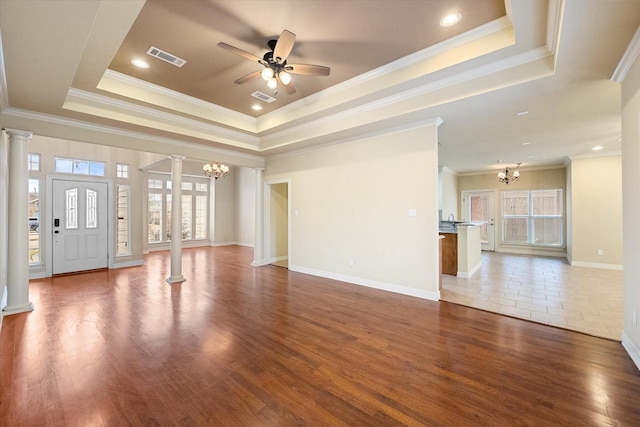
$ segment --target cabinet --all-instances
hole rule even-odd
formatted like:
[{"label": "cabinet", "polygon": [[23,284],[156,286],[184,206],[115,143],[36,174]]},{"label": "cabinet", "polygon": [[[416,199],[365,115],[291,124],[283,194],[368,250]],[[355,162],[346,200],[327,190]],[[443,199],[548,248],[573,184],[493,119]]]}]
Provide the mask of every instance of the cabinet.
[{"label": "cabinet", "polygon": [[450,275],[457,276],[458,270],[458,235],[455,233],[440,233],[440,235],[446,237],[441,240],[442,248],[441,254],[442,258],[442,273]]}]

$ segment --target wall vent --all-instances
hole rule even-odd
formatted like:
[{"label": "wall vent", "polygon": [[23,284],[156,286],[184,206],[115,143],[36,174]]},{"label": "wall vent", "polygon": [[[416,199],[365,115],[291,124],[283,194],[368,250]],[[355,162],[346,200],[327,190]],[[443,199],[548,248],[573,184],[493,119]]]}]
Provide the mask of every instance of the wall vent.
[{"label": "wall vent", "polygon": [[276,99],[270,96],[259,91],[256,91],[250,95],[267,103],[271,103],[275,101],[276,101]]},{"label": "wall vent", "polygon": [[187,61],[183,59],[177,57],[167,52],[152,46],[151,46],[146,53],[152,56],[162,60],[178,67],[182,67]]}]

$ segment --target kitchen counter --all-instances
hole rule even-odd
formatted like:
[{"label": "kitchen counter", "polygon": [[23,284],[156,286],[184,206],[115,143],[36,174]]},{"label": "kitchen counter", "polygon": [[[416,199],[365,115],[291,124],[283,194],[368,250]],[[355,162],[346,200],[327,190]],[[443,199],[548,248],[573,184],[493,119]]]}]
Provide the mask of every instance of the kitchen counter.
[{"label": "kitchen counter", "polygon": [[445,237],[442,243],[442,273],[452,275],[463,278],[470,278],[481,266],[481,251],[480,226],[484,222],[456,222],[442,221],[440,224],[440,235]]}]

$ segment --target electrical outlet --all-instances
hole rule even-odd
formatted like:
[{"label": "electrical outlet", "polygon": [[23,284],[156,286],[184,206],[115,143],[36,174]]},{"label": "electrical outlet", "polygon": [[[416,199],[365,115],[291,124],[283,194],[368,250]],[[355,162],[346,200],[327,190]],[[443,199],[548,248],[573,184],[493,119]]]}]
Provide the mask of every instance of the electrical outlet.
[{"label": "electrical outlet", "polygon": [[353,259],[349,259],[349,266],[354,266],[354,261]]},{"label": "electrical outlet", "polygon": [[603,256],[603,251],[602,249],[598,249],[597,251],[597,255],[599,256]]}]

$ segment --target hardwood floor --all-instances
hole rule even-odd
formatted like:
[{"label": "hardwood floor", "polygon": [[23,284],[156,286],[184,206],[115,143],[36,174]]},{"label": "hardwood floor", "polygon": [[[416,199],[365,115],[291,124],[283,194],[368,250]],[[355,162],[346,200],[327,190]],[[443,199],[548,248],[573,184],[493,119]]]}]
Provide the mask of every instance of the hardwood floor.
[{"label": "hardwood floor", "polygon": [[0,426],[261,426],[528,425],[640,425],[640,374],[620,343],[444,302],[438,303],[300,274],[275,266],[251,267],[252,249],[240,247],[184,249],[183,273],[188,281],[171,285],[166,283],[170,264],[167,251],[147,255],[144,266],[32,281],[29,289],[35,312],[5,317],[0,337]]}]

